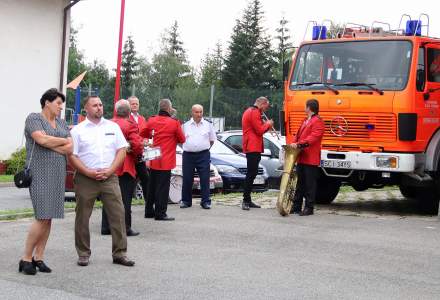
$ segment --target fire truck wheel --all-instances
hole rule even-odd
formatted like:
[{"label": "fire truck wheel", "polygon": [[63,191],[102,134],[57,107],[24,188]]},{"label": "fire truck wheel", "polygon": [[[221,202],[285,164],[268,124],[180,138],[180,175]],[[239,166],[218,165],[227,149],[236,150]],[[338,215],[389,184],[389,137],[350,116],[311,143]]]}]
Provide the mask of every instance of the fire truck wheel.
[{"label": "fire truck wheel", "polygon": [[341,184],[341,182],[339,179],[328,177],[323,175],[319,178],[318,183],[318,187],[319,187],[316,194],[316,203],[319,204],[330,204],[337,196],[339,192]]},{"label": "fire truck wheel", "polygon": [[413,187],[404,185],[400,185],[399,188],[402,195],[406,198],[414,198],[417,196],[418,192],[417,187]]}]

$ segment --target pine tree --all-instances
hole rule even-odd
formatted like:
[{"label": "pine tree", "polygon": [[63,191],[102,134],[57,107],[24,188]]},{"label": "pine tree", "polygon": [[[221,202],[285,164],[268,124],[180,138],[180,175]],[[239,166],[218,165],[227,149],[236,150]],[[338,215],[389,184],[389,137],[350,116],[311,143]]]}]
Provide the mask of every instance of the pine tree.
[{"label": "pine tree", "polygon": [[283,16],[279,22],[280,26],[276,30],[277,34],[275,38],[278,42],[277,52],[276,54],[277,62],[277,66],[274,70],[273,76],[275,80],[275,86],[278,88],[282,88],[283,80],[283,71],[284,63],[288,58],[292,56],[293,52],[293,47],[290,41],[291,36],[289,34],[290,30],[287,26],[288,22]]},{"label": "pine tree", "polygon": [[138,71],[139,64],[139,60],[136,53],[135,49],[135,45],[134,41],[131,36],[128,36],[127,40],[125,41],[122,56],[121,73],[122,85],[126,90],[130,88],[134,82],[134,80]]},{"label": "pine tree", "polygon": [[286,51],[287,50],[291,48],[292,48],[292,44],[290,41],[291,36],[289,34],[290,30],[287,26],[288,22],[283,16],[281,20],[279,22],[280,26],[276,30],[277,34],[276,38],[278,41],[278,45],[277,54],[278,62],[282,65],[284,62]]},{"label": "pine tree", "polygon": [[276,63],[271,45],[271,39],[266,33],[261,24],[264,17],[260,0],[253,0],[245,10],[242,19],[238,20],[234,28],[229,47],[229,54],[226,60],[223,75],[223,85],[235,88],[264,88],[271,87],[273,83],[272,69],[275,67]]},{"label": "pine tree", "polygon": [[186,61],[186,55],[185,51],[183,47],[183,43],[180,39],[180,36],[178,32],[178,24],[176,20],[173,25],[167,30],[167,35],[165,38],[165,40],[167,44],[167,50],[174,56],[182,61]]},{"label": "pine tree", "polygon": [[217,42],[214,53],[208,52],[206,55],[204,60],[202,62],[200,86],[209,86],[213,84],[218,86],[221,82],[222,76],[222,71],[224,62],[221,43]]}]

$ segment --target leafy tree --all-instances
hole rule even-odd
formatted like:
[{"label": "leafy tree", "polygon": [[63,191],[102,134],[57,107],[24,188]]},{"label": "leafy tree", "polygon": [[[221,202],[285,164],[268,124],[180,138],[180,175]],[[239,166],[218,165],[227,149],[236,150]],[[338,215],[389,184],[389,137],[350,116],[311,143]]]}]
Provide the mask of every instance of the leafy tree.
[{"label": "leafy tree", "polygon": [[249,87],[250,88],[267,88],[273,86],[274,82],[272,71],[276,64],[274,51],[272,50],[270,36],[266,35],[265,31],[261,24],[264,17],[260,0],[252,0],[245,10],[241,20],[237,20],[234,28],[229,47],[229,52],[225,62],[225,67],[223,73],[223,85],[228,87],[239,88]]},{"label": "leafy tree", "polygon": [[130,35],[124,43],[124,48],[122,54],[121,74],[121,78],[123,89],[127,90],[130,89],[134,82],[134,80],[138,71],[139,64],[139,60],[137,56],[137,52],[135,50],[135,45],[134,41]]},{"label": "leafy tree", "polygon": [[71,27],[71,30],[69,42],[68,68],[67,73],[67,82],[69,82],[75,78],[81,73],[87,70],[86,62],[85,64],[84,60],[84,56],[82,52],[78,49],[77,36],[78,32],[75,28]]},{"label": "leafy tree", "polygon": [[209,86],[212,84],[219,86],[221,82],[222,76],[222,72],[224,61],[221,44],[218,42],[215,49],[214,53],[208,52],[206,55],[203,61],[202,60],[200,86]]}]

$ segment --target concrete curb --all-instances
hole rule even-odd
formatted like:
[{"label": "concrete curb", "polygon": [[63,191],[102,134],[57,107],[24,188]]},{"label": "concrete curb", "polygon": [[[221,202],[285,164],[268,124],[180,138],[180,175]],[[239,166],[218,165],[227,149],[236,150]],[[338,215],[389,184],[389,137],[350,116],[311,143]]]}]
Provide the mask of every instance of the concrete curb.
[{"label": "concrete curb", "polygon": [[0,182],[0,188],[5,187],[15,187],[15,186],[14,182]]}]

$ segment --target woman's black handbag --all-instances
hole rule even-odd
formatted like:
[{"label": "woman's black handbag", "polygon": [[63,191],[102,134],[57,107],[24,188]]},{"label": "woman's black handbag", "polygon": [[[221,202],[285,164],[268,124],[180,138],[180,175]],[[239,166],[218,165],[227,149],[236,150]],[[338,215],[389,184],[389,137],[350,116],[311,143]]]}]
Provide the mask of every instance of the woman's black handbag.
[{"label": "woman's black handbag", "polygon": [[28,168],[24,168],[24,170],[20,171],[14,175],[14,182],[17,188],[26,188],[30,186],[31,185],[32,177],[30,173],[30,169]]},{"label": "woman's black handbag", "polygon": [[14,182],[17,188],[26,188],[30,187],[32,180],[32,178],[30,170],[30,166],[32,159],[33,152],[35,145],[35,139],[32,148],[28,166],[26,167],[22,170],[18,172],[14,175]]}]

